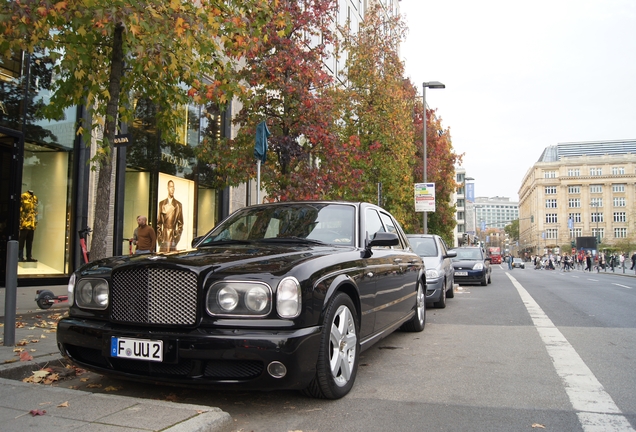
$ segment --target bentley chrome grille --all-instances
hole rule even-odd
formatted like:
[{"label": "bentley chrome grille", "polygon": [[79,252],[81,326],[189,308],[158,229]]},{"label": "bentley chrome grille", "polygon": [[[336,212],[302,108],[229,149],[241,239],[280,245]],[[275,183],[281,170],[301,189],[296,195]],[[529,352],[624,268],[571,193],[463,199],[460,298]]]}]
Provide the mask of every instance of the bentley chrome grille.
[{"label": "bentley chrome grille", "polygon": [[148,324],[160,324],[191,325],[195,324],[197,312],[197,277],[196,273],[180,270],[156,268],[135,268],[112,273],[112,294],[111,319],[118,322]]}]

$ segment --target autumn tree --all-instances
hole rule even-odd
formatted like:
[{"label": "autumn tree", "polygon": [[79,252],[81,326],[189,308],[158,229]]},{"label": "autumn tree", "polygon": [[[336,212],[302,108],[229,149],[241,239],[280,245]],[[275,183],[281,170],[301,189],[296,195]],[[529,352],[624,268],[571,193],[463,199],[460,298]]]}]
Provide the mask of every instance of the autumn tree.
[{"label": "autumn tree", "polygon": [[[436,111],[426,108],[427,124],[427,182],[435,183],[435,211],[428,214],[427,224],[428,232],[439,235],[449,244],[454,244],[454,235],[456,207],[452,200],[458,186],[455,174],[455,165],[461,162],[462,156],[454,152],[449,128],[444,129],[442,125],[442,118],[438,117]],[[421,98],[415,103],[414,130],[415,134],[413,138],[417,149],[415,166],[413,172],[416,182],[421,182],[423,178],[423,104]],[[416,229],[419,233],[422,229],[422,222]],[[421,212],[415,217],[421,219]]]},{"label": "autumn tree", "polygon": [[344,137],[357,136],[367,156],[353,161],[352,166],[364,171],[364,186],[354,192],[356,199],[372,202],[377,202],[378,185],[381,185],[382,199],[380,204],[395,215],[408,232],[413,229],[413,166],[417,149],[413,141],[413,115],[412,86],[403,78],[404,66],[399,57],[399,45],[405,34],[405,27],[399,17],[391,17],[381,12],[379,4],[368,9],[358,31],[349,35],[345,34],[342,53],[346,58],[346,67],[342,72],[346,79],[341,102],[341,133]]},{"label": "autumn tree", "polygon": [[242,107],[233,122],[240,127],[235,139],[228,142],[210,140],[203,144],[201,157],[218,168],[227,184],[234,185],[245,181],[254,175],[255,160],[253,154],[256,126],[264,120],[271,134],[268,140],[269,148],[267,160],[262,169],[262,186],[273,200],[344,198],[345,185],[354,184],[360,173],[351,169],[347,162],[357,151],[358,142],[354,139],[341,141],[333,132],[334,116],[331,91],[335,81],[327,68],[336,41],[331,24],[335,16],[337,3],[333,0],[281,0],[279,4],[280,20],[268,23],[263,27],[264,41],[257,49],[246,54],[245,66],[236,77],[249,87],[249,91],[241,100]]},{"label": "autumn tree", "polygon": [[92,124],[79,126],[78,132],[93,136],[98,148],[94,163],[99,170],[91,257],[98,258],[108,257],[107,240],[109,224],[110,188],[114,154],[112,144],[120,123],[132,120],[132,99],[147,98],[157,106],[157,125],[167,141],[174,140],[180,117],[172,115],[172,107],[189,103],[204,103],[210,99],[221,105],[241,89],[235,77],[236,62],[260,43],[263,23],[276,21],[273,16],[279,0],[199,0],[195,2],[188,0],[109,0],[77,1],[22,0],[3,2],[0,11],[0,54],[9,57],[25,52],[45,51],[53,63],[52,97],[44,112],[47,118],[59,118],[67,107],[84,104],[92,110]]}]

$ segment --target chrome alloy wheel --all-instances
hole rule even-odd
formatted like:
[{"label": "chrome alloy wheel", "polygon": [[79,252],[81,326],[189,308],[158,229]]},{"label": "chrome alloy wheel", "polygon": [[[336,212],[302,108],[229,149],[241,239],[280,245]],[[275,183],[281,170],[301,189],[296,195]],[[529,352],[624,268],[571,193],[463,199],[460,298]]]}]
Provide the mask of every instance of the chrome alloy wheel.
[{"label": "chrome alloy wheel", "polygon": [[350,380],[356,357],[357,343],[356,325],[352,314],[349,308],[345,305],[340,305],[335,314],[331,323],[329,360],[331,372],[336,384],[341,387],[347,384]]}]

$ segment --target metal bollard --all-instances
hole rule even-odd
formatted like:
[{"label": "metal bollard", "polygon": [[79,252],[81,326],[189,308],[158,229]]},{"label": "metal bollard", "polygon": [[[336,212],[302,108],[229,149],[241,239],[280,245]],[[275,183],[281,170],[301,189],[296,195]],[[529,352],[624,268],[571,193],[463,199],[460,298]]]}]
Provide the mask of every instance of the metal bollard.
[{"label": "metal bollard", "polygon": [[7,244],[6,274],[5,293],[4,335],[4,340],[3,345],[8,346],[14,346],[15,344],[16,305],[17,293],[18,244],[18,241],[14,240],[10,240]]}]

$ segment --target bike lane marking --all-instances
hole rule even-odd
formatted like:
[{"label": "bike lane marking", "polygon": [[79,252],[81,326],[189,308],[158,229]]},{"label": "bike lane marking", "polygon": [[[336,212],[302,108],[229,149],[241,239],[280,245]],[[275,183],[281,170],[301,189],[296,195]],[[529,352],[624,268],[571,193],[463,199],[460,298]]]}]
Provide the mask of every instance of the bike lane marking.
[{"label": "bike lane marking", "polygon": [[565,390],[576,413],[584,432],[616,432],[634,431],[630,423],[598,380],[573,347],[543,311],[533,298],[512,275],[506,273],[518,292],[551,358],[556,371],[563,381]]}]

